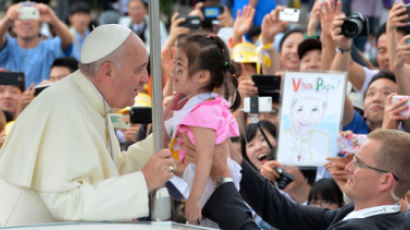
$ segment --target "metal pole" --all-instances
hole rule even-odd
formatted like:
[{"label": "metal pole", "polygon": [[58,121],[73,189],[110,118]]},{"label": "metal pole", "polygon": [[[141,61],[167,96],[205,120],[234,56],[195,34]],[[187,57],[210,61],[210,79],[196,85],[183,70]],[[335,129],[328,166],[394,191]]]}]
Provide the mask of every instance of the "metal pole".
[{"label": "metal pole", "polygon": [[149,0],[149,16],[150,38],[150,60],[152,84],[152,96],[153,104],[152,102],[153,112],[153,128],[154,142],[155,152],[163,148],[163,141],[162,136],[163,132],[162,127],[162,84],[161,61],[161,40],[160,27],[159,0]]},{"label": "metal pole", "polygon": [[[152,115],[154,142],[154,149],[157,151],[164,147],[163,144],[162,113],[163,115],[162,106],[162,84],[161,61],[161,38],[160,27],[159,0],[149,0],[149,17],[150,39],[150,60],[152,84]],[[166,187],[162,187],[152,192],[151,201],[151,218],[155,221],[165,221],[171,219],[171,199]]]}]

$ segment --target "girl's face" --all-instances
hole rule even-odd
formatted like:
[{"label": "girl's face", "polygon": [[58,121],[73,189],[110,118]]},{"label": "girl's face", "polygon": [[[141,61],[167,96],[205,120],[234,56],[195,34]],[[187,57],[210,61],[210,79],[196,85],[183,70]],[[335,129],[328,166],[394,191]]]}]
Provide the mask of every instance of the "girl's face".
[{"label": "girl's face", "polygon": [[[263,136],[259,130],[257,130],[255,137],[246,144],[246,153],[251,163],[258,169],[260,169],[263,164],[267,161],[267,157],[271,150],[270,149],[268,145]],[[276,141],[274,137],[266,130],[264,128],[264,132],[272,146],[276,146]]]},{"label": "girl's face", "polygon": [[295,32],[291,34],[290,34],[283,43],[281,48],[280,57],[280,62],[282,70],[287,70],[298,71],[299,69],[299,58],[297,52],[297,48],[300,43],[304,40],[304,37],[303,33]]},{"label": "girl's face", "polygon": [[192,79],[189,75],[188,70],[188,60],[187,56],[185,52],[182,48],[177,48],[176,50],[176,54],[173,65],[171,69],[171,74],[173,81],[173,91],[176,93],[180,93],[185,94],[188,98],[194,95],[194,93],[196,89],[196,85]]}]

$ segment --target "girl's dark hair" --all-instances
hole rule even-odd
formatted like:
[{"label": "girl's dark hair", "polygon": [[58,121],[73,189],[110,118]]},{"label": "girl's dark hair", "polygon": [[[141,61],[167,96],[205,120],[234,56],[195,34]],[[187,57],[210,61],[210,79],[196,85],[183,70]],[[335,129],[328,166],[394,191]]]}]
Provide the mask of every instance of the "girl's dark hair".
[{"label": "girl's dark hair", "polygon": [[326,178],[319,180],[313,184],[309,193],[308,199],[308,203],[311,203],[312,201],[321,200],[327,201],[332,203],[336,203],[341,208],[344,204],[343,195],[340,189],[336,183],[333,178]]},{"label": "girl's dark hair", "polygon": [[301,29],[291,29],[293,30],[289,30],[286,32],[285,33],[281,40],[279,44],[279,52],[283,51],[282,50],[282,47],[284,42],[291,34],[296,33],[300,33],[304,34],[304,31]]},{"label": "girl's dark hair", "polygon": [[[248,156],[247,158],[246,149],[246,143],[250,141],[255,137],[258,130],[257,124],[251,123],[246,127],[244,132],[241,137],[241,152],[243,157],[249,162],[250,162]],[[261,120],[258,122],[262,129],[267,131],[269,133],[275,138],[276,138],[276,126],[269,121],[265,120]]]},{"label": "girl's dark hair", "polygon": [[[187,35],[183,35],[178,38],[177,47],[183,49],[187,56],[190,76],[200,70],[209,70],[211,77],[210,83],[205,89],[211,91],[215,88],[225,87],[225,91],[235,89],[235,101],[231,107],[232,111],[239,107],[240,103],[240,97],[236,87],[233,84],[232,76],[236,74],[236,70],[233,64],[231,63],[230,58],[229,50],[223,41],[217,36],[209,34],[199,33],[192,33]],[[228,91],[227,95],[233,95],[234,93]]]}]

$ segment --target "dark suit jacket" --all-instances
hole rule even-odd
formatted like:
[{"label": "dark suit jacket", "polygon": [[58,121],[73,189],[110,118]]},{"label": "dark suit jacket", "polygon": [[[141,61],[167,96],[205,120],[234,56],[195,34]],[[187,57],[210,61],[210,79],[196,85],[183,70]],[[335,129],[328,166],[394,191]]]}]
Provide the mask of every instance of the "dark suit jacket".
[{"label": "dark suit jacket", "polygon": [[[340,230],[344,229],[389,230],[403,230],[405,221],[404,214],[400,212],[391,214],[378,215],[361,219],[352,219],[345,221],[341,220],[354,209],[354,205],[348,205],[336,210],[331,211],[327,209],[296,204],[286,198],[264,178],[244,159],[242,166],[242,179],[240,185],[240,192],[244,200],[268,223],[281,230],[296,230],[310,229],[315,230],[324,229]],[[252,219],[250,211],[242,201],[234,187],[233,183],[225,183],[216,189],[205,206],[203,211],[203,215],[217,222],[222,229],[258,229],[256,224],[252,223]]]}]

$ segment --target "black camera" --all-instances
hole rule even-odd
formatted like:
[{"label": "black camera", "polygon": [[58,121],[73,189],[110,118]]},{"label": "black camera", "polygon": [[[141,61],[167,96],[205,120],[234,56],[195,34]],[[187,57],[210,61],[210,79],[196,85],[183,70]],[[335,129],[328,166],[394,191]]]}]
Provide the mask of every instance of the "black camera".
[{"label": "black camera", "polygon": [[131,107],[130,110],[130,122],[133,124],[147,124],[152,123],[152,111],[151,107]]},{"label": "black camera", "polygon": [[368,25],[368,19],[363,16],[362,14],[358,13],[353,13],[351,16],[347,17],[344,21],[341,29],[342,33],[345,37],[350,38],[360,36],[366,36],[369,34]]},{"label": "black camera", "polygon": [[277,75],[268,75],[254,74],[253,76],[252,74],[252,79],[258,89],[258,96],[265,97],[265,96],[272,97],[272,101],[275,102],[279,102],[280,95],[281,81],[281,77]]},{"label": "black camera", "polygon": [[276,180],[278,188],[282,190],[290,183],[293,181],[294,181],[294,177],[281,168],[275,167],[274,170],[281,176]]},{"label": "black camera", "polygon": [[185,21],[180,23],[179,26],[186,27],[190,29],[191,30],[196,30],[200,29],[201,25],[201,20],[199,16],[187,16],[183,18],[185,18]]}]

